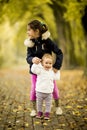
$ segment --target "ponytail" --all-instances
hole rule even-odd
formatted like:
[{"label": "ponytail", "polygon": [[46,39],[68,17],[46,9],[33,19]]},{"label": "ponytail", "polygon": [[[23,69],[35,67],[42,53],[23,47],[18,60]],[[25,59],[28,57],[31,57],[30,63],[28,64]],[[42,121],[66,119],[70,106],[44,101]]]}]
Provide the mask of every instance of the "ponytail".
[{"label": "ponytail", "polygon": [[42,30],[42,34],[45,33],[48,29],[48,27],[46,26],[47,25],[41,22]]},{"label": "ponytail", "polygon": [[28,22],[28,26],[30,26],[30,28],[31,28],[35,31],[37,28],[39,30],[40,34],[41,35],[47,31],[48,31],[48,28],[46,24],[41,22],[38,20],[35,20],[31,21],[29,24]]}]

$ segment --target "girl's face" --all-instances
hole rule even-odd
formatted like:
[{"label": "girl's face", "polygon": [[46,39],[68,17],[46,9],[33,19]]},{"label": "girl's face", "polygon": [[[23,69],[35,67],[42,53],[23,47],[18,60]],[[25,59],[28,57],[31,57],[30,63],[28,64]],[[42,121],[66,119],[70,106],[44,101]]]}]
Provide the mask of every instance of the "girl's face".
[{"label": "girl's face", "polygon": [[30,39],[34,39],[39,37],[39,30],[37,28],[35,31],[31,28],[30,27],[29,25],[27,28],[27,32],[28,36]]},{"label": "girl's face", "polygon": [[47,70],[51,69],[53,64],[52,63],[52,59],[48,58],[44,58],[42,64],[45,69],[46,70]]}]

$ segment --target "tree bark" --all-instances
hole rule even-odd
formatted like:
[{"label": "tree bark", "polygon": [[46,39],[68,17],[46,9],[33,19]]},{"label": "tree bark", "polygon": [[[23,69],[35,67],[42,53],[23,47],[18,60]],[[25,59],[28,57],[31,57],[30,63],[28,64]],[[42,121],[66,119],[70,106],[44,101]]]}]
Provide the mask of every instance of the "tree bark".
[{"label": "tree bark", "polygon": [[[62,6],[58,4],[58,2],[53,0],[51,5],[49,6],[52,8],[54,15],[57,29],[58,37],[57,42],[58,40],[59,45],[63,52],[64,56],[64,63],[63,61],[64,68],[68,68],[75,63],[74,58],[75,60],[75,55],[73,49],[74,51],[74,46],[72,38],[71,29],[70,24],[68,22],[67,23],[63,17],[65,11],[66,11],[65,7]],[[61,3],[61,0],[60,1]]]}]

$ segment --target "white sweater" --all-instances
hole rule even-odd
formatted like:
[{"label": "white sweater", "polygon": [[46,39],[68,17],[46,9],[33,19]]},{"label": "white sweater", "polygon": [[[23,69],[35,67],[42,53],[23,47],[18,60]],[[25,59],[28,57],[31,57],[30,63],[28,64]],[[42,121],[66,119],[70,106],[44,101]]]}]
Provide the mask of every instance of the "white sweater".
[{"label": "white sweater", "polygon": [[41,63],[37,64],[33,64],[31,68],[31,70],[33,73],[37,75],[36,87],[36,91],[44,93],[52,93],[53,91],[54,85],[53,80],[59,80],[60,78],[60,71],[57,71],[57,73],[53,73],[55,72],[51,69],[49,70],[48,71],[44,69],[44,68],[41,64]]}]

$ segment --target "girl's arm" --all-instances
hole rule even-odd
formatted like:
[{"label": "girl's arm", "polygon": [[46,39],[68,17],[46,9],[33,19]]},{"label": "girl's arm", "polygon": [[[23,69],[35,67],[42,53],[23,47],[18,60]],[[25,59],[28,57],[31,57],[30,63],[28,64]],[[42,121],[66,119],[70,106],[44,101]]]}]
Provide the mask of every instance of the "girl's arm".
[{"label": "girl's arm", "polygon": [[32,39],[31,41],[28,37],[26,40],[25,38],[24,44],[27,48],[27,53],[26,60],[28,64],[32,64],[33,63],[32,60],[34,58],[33,51],[34,43],[32,41]]},{"label": "girl's arm", "polygon": [[51,39],[47,39],[51,47],[51,49],[54,53],[56,56],[56,60],[53,66],[55,69],[59,70],[61,68],[63,60],[63,54],[61,50],[61,49],[58,48],[57,44],[54,43]]},{"label": "girl's arm", "polygon": [[32,48],[29,48],[28,46],[27,51],[27,55],[26,60],[28,64],[32,64],[33,63],[32,60],[34,57],[32,53]]},{"label": "girl's arm", "polygon": [[32,63],[39,64],[40,63],[41,59],[37,57],[36,58],[33,54],[34,49],[33,51],[31,47],[30,49],[28,46],[27,51],[27,55],[26,59],[28,64],[34,64]]}]

